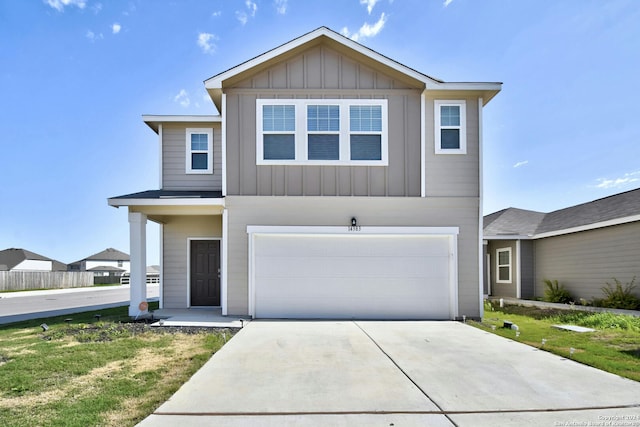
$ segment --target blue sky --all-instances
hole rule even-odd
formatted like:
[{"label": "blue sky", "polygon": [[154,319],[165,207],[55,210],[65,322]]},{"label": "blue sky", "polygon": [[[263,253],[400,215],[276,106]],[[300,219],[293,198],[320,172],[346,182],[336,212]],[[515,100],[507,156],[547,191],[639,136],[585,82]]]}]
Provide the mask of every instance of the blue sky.
[{"label": "blue sky", "polygon": [[[503,91],[484,109],[484,214],[511,206],[542,211],[550,211],[640,187],[640,2],[633,0],[517,0],[235,0],[203,1],[121,0],[0,0],[0,184],[0,249],[17,246],[68,263],[110,247],[129,252],[127,213],[108,206],[106,198],[159,187],[157,136],[141,121],[141,114],[212,114],[216,111],[204,92],[203,80],[318,27],[328,27],[410,67],[445,81],[504,81]],[[152,223],[149,227],[148,264],[158,263],[158,227]]]}]

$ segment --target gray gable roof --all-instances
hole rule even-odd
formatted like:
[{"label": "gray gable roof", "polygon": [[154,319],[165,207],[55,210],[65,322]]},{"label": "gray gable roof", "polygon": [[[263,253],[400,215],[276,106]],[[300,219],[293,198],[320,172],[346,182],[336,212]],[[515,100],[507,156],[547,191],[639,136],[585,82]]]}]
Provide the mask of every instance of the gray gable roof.
[{"label": "gray gable roof", "polygon": [[536,231],[537,234],[571,228],[636,215],[640,215],[640,188],[633,190],[603,198],[564,209],[554,211],[546,215]]},{"label": "gray gable roof", "polygon": [[486,237],[504,235],[531,235],[563,230],[636,215],[640,215],[640,188],[636,189],[548,213],[544,213],[513,208],[505,209],[491,214],[484,217],[483,233]]},{"label": "gray gable roof", "polygon": [[538,226],[543,219],[545,214],[541,212],[513,208],[509,208],[484,217],[483,234],[493,236],[502,235],[522,235],[526,236],[534,234]]},{"label": "gray gable roof", "polygon": [[27,250],[19,248],[9,248],[4,250],[0,251],[0,271],[5,270],[10,270],[12,269],[25,260],[29,260],[52,261],[52,270],[56,271],[61,270],[66,270],[66,264]]},{"label": "gray gable roof", "polygon": [[130,257],[129,255],[113,248],[108,248],[96,254],[94,254],[75,263],[88,260],[95,261],[129,261]]}]

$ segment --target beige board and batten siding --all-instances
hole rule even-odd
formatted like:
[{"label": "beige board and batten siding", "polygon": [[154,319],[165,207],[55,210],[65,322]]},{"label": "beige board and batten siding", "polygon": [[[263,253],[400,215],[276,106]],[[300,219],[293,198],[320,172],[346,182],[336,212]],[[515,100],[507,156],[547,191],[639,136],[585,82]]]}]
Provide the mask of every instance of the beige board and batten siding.
[{"label": "beige board and batten siding", "polygon": [[[478,97],[466,97],[461,94],[449,94],[444,98],[440,97],[426,96],[425,109],[425,188],[427,197],[432,196],[454,197],[458,196],[479,197],[479,124]],[[450,100],[466,100],[466,127],[467,143],[466,154],[435,154],[435,140],[434,101],[443,99]]]},{"label": "beige board and batten siding", "polygon": [[[251,77],[226,88],[227,195],[345,196],[420,196],[421,187],[420,142],[420,102],[421,90],[417,82],[406,82],[360,63],[326,46],[315,46],[290,58],[271,68],[261,70]],[[388,99],[389,166],[350,166],[256,165],[256,99],[311,99]]]},{"label": "beige board and batten siding", "polygon": [[222,234],[222,215],[215,216],[167,216],[163,225],[162,237],[163,253],[163,282],[162,286],[163,298],[163,308],[188,308],[189,287],[188,268],[189,264],[188,255],[188,238],[220,238]]},{"label": "beige board and batten siding", "polygon": [[[534,248],[535,254],[535,276],[536,296],[544,296],[544,279],[557,280],[576,298],[605,298],[601,289],[608,282],[614,285],[613,276],[625,284],[635,276],[640,280],[640,222],[630,223],[535,240]],[[636,289],[636,295],[640,297],[640,292]]]},{"label": "beige board and batten siding", "polygon": [[[162,190],[180,190],[222,191],[222,154],[221,123],[165,123],[162,127]],[[189,128],[204,128],[213,129],[213,174],[186,174],[187,151],[186,130]]]},{"label": "beige board and batten siding", "polygon": [[478,219],[478,200],[474,198],[423,198],[313,197],[296,198],[286,197],[244,197],[228,196],[225,200],[228,211],[228,226],[227,307],[229,315],[248,315],[248,244],[247,225],[325,226],[349,226],[351,217],[356,217],[359,225],[366,226],[405,227],[459,227],[458,242],[458,314],[473,317],[479,316],[479,245],[477,229]]}]

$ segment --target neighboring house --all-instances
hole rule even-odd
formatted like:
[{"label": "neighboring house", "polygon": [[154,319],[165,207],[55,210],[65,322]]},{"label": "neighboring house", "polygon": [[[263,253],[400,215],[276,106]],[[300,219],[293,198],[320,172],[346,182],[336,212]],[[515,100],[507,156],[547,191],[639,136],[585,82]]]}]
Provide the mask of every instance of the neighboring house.
[{"label": "neighboring house", "polygon": [[10,248],[5,250],[0,251],[0,271],[67,271],[67,265],[55,260],[24,249],[16,248]]},{"label": "neighboring house", "polygon": [[108,205],[128,208],[131,240],[131,315],[139,314],[138,304],[146,298],[145,272],[146,223],[149,219],[161,225],[161,276],[160,303],[162,308],[221,307],[222,314],[270,318],[453,319],[464,315],[477,318],[482,314],[481,253],[481,191],[482,109],[501,89],[501,83],[448,83],[428,76],[369,49],[329,29],[322,27],[206,80],[205,87],[220,116],[143,116],[144,121],[158,136],[160,156],[160,189],[111,198]]},{"label": "neighboring house", "polygon": [[544,279],[557,280],[577,299],[604,298],[601,288],[615,277],[623,283],[631,281],[634,276],[640,277],[640,188],[575,206],[547,213],[510,208],[485,216],[484,221],[485,272],[485,294],[496,296],[530,299],[544,296]]},{"label": "neighboring house", "polygon": [[130,255],[112,248],[107,248],[105,250],[78,261],[68,264],[68,271],[91,271],[97,276],[119,276],[130,270]]}]

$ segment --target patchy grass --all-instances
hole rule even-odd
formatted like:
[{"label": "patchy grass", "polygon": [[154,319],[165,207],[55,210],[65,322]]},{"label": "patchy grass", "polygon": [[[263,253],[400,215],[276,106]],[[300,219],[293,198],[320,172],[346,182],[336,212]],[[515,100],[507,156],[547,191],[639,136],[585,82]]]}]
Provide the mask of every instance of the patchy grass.
[{"label": "patchy grass", "polygon": [[[497,334],[577,361],[640,382],[640,318],[631,316],[606,313],[598,313],[506,305],[504,308],[486,303],[485,308],[485,316],[481,323],[471,322],[474,326]],[[596,332],[582,333],[559,330],[551,326],[555,324],[571,324],[596,329]],[[502,328],[505,320],[515,323],[518,327],[519,337],[514,330]],[[571,348],[575,349],[571,355]]]},{"label": "patchy grass", "polygon": [[[129,426],[137,424],[168,398],[210,358],[233,334],[233,330],[216,330],[196,328],[151,328],[147,323],[130,323],[126,307],[16,323],[0,327],[0,425],[8,427],[19,426]],[[39,326],[45,322],[49,328],[46,332]],[[98,322],[94,314],[102,314]],[[67,317],[73,318],[70,322],[64,322]]]}]

